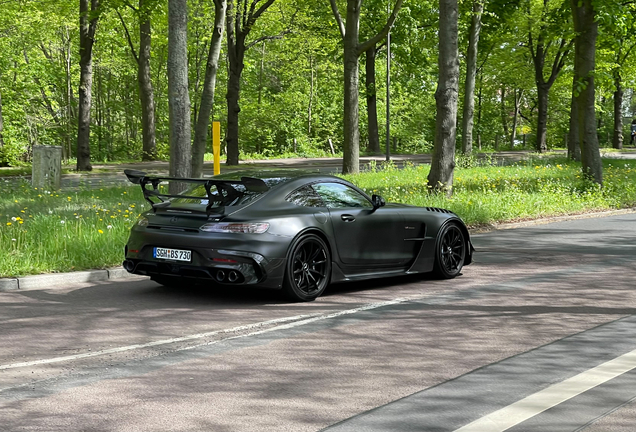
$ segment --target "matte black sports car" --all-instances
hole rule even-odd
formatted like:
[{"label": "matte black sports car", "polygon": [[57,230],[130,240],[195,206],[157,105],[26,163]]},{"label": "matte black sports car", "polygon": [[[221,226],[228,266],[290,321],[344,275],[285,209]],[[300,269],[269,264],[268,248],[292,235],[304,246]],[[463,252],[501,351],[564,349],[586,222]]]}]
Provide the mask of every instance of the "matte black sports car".
[{"label": "matte black sports car", "polygon": [[[296,171],[244,172],[203,179],[180,179],[150,176],[141,171],[125,170],[128,180],[143,187],[144,196],[152,205],[152,210],[142,214],[132,229],[125,251],[124,267],[131,273],[149,275],[153,281],[166,285],[180,285],[190,278],[217,285],[251,285],[284,290],[292,299],[304,301],[313,300],[331,283],[434,271],[439,278],[453,278],[460,274],[463,266],[471,263],[473,251],[467,228],[460,218],[449,210],[389,203],[376,194],[370,197],[351,183],[337,177]],[[161,182],[186,181],[191,187],[180,195],[168,195],[160,186]]]}]

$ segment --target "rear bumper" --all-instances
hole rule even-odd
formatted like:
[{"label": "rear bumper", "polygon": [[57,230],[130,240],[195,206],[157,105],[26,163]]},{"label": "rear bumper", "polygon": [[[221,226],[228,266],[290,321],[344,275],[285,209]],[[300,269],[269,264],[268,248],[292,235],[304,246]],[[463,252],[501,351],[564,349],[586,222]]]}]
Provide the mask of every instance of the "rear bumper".
[{"label": "rear bumper", "polygon": [[122,265],[129,273],[151,276],[169,276],[182,278],[220,286],[241,285],[261,286],[267,288],[282,288],[284,269],[284,259],[272,260],[260,264],[256,263],[241,262],[231,263],[227,262],[205,266],[198,266],[180,262],[170,261],[161,262],[127,258]]},{"label": "rear bumper", "polygon": [[[213,237],[170,232],[151,232],[133,228],[125,250],[124,268],[131,273],[150,276],[169,276],[183,278],[221,286],[236,285],[246,285],[270,288],[281,288],[284,276],[285,258],[289,242],[287,238],[269,235],[247,236],[228,234]],[[187,262],[155,258],[153,252],[155,247],[173,248],[191,251],[191,260]]]}]

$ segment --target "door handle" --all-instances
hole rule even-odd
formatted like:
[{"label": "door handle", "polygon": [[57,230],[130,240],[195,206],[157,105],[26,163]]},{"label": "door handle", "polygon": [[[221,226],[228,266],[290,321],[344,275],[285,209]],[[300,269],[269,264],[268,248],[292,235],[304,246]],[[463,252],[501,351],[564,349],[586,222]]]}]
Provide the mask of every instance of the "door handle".
[{"label": "door handle", "polygon": [[341,216],[341,219],[346,222],[351,222],[355,221],[355,217],[351,215],[345,214]]}]

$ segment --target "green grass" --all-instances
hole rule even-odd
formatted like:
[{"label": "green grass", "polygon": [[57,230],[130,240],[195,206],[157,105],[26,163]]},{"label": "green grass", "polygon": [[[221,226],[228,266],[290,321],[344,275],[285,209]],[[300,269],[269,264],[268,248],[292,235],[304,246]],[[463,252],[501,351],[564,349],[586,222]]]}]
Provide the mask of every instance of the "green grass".
[{"label": "green grass", "polygon": [[487,166],[456,169],[453,195],[449,198],[442,194],[429,194],[427,178],[430,169],[428,165],[411,166],[399,171],[391,165],[378,168],[372,165],[369,170],[353,176],[342,176],[356,184],[368,193],[381,195],[388,201],[417,205],[448,208],[462,217],[469,226],[475,226],[497,222],[514,221],[630,207],[636,205],[636,160],[604,160],[604,187],[602,188],[582,178],[580,165],[563,158],[547,158],[536,158],[507,167]]},{"label": "green grass", "polygon": [[140,213],[149,207],[144,201],[139,187],[105,187],[101,189],[57,192],[33,189],[29,183],[24,182],[18,186],[10,186],[5,182],[0,200],[0,249],[3,253],[0,257],[0,277],[55,272],[61,272],[93,268],[104,268],[120,264],[123,259],[123,249],[130,227]]},{"label": "green grass", "polygon": [[[495,222],[514,221],[636,206],[636,160],[604,160],[604,185],[602,189],[582,178],[580,166],[563,158],[550,157],[531,160],[506,167],[491,166],[488,160],[462,159],[458,161],[462,167],[455,170],[454,192],[451,199],[441,194],[429,194],[427,180],[429,165],[408,166],[400,171],[391,165],[371,165],[368,170],[353,176],[343,176],[358,185],[370,194],[380,194],[388,201],[447,208],[457,213],[472,227]],[[27,181],[17,184],[0,179],[0,252],[0,277],[109,267],[119,265],[123,259],[123,249],[131,226],[140,214],[149,208],[138,186],[89,189],[82,188],[73,192],[55,192],[33,189]]]}]

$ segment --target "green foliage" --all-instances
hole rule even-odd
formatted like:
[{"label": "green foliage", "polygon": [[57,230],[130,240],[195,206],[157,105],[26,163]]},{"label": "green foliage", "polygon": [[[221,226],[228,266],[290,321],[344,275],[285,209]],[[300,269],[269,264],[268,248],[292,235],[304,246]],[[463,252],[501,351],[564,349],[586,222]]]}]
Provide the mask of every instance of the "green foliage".
[{"label": "green foliage", "polygon": [[15,166],[20,163],[20,159],[22,155],[22,146],[17,145],[10,143],[5,143],[4,147],[0,147],[0,167],[6,167]]},{"label": "green foliage", "polygon": [[[329,152],[328,138],[338,147],[343,139],[342,41],[327,0],[277,0],[259,20],[246,42],[250,44],[262,38],[285,35],[255,44],[246,53],[240,100],[240,151],[253,157],[270,157],[292,152],[294,138],[307,156]],[[78,2],[45,0],[36,2],[12,1],[4,4],[0,24],[0,86],[5,137],[12,147],[4,151],[28,156],[32,144],[63,145],[66,157],[75,157],[79,71]],[[528,32],[532,31],[535,41],[541,33],[551,42],[549,58],[553,58],[557,38],[571,36],[569,1],[561,0],[536,0],[489,0],[485,6],[479,49],[474,136],[475,147],[509,149],[515,91],[523,91],[516,133],[520,141],[524,132],[530,146],[534,141],[537,111],[537,98],[533,67],[528,48]],[[137,1],[107,0],[102,2],[94,48],[91,153],[95,162],[140,158],[142,142],[141,111],[138,94],[137,67],[126,36],[138,51],[139,35]],[[399,140],[398,153],[427,153],[433,146],[436,108],[438,3],[431,0],[405,0],[392,32],[391,107],[391,135]],[[630,2],[595,1],[599,16],[599,39],[596,78],[601,143],[605,145],[612,126],[612,99],[617,73],[629,99],[635,86],[636,6]],[[156,105],[157,142],[161,158],[168,159],[169,125],[167,74],[167,2],[145,1],[143,15],[150,18],[152,25],[151,73]],[[191,0],[189,5],[189,78],[193,125],[198,110],[214,16],[213,2],[205,0]],[[551,89],[548,124],[548,147],[562,146],[569,126],[569,106],[572,89],[572,56]],[[387,16],[385,1],[369,0],[363,7],[361,40],[379,31]],[[213,115],[226,128],[227,53],[225,41],[220,59]],[[376,83],[380,136],[385,137],[386,46],[377,52]],[[460,2],[460,52],[465,56],[472,1]],[[365,98],[361,92],[360,106],[361,146],[365,148],[367,115]],[[635,115],[636,104],[626,102],[623,114],[627,119]],[[543,71],[547,76],[552,65],[548,60]],[[360,81],[366,78],[361,62]],[[129,33],[124,31],[119,12]]]},{"label": "green foliage", "polygon": [[543,157],[504,167],[491,164],[471,164],[466,168],[456,167],[452,198],[445,195],[430,193],[427,178],[431,166],[425,165],[411,166],[399,170],[392,164],[372,165],[366,170],[357,175],[342,176],[356,184],[369,194],[379,194],[389,201],[415,205],[447,208],[458,214],[471,226],[500,222],[513,221],[630,207],[636,205],[636,161],[604,161],[605,182],[603,187],[582,177],[580,165],[561,157]]}]

